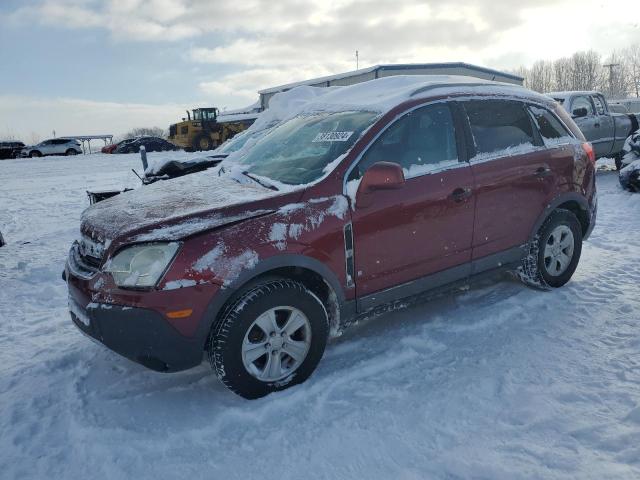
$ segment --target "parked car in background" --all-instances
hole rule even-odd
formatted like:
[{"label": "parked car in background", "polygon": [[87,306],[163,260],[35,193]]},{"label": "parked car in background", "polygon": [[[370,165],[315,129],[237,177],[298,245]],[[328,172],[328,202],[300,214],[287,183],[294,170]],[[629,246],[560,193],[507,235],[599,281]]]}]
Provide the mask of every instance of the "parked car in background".
[{"label": "parked car in background", "polygon": [[24,147],[21,151],[21,157],[37,157],[49,155],[75,155],[83,153],[81,144],[78,140],[70,138],[56,138],[52,139],[46,140],[36,145]]},{"label": "parked car in background", "polygon": [[621,186],[627,190],[635,192],[640,192],[640,130],[637,131],[628,138],[623,148],[623,153],[620,160],[619,179]]},{"label": "parked car in background", "polygon": [[607,102],[612,107],[615,105],[624,108],[625,111],[619,113],[640,113],[640,98],[629,98],[625,99],[613,100]]},{"label": "parked car in background", "polygon": [[613,113],[617,113],[626,114],[630,113],[629,110],[626,105],[616,102],[608,102],[609,110]]},{"label": "parked car in background", "polygon": [[105,146],[101,149],[101,152],[104,153],[110,154],[114,153],[116,149],[123,146],[136,140],[135,138],[130,138],[132,139],[126,139],[119,142],[110,144]]},{"label": "parked car in background", "polygon": [[12,141],[4,141],[0,143],[0,159],[7,159],[16,158],[20,156],[20,152],[25,146],[24,142]]},{"label": "parked car in background", "polygon": [[144,146],[147,152],[156,152],[163,151],[180,150],[177,146],[160,137],[145,136],[143,137],[138,137],[129,141],[121,142],[113,152],[114,153],[138,153],[141,146]]},{"label": "parked car in background", "polygon": [[82,214],[81,237],[71,248],[64,275],[68,284],[71,320],[82,331],[125,357],[159,371],[178,371],[199,365],[205,351],[214,370],[227,387],[246,398],[255,398],[305,381],[323,355],[328,336],[362,316],[435,289],[452,288],[483,272],[513,270],[526,284],[545,289],[560,287],[569,281],[577,266],[583,242],[592,232],[596,218],[595,160],[592,148],[568,114],[550,99],[520,87],[465,77],[433,76],[394,76],[352,85],[327,94],[263,136],[225,174],[198,173],[127,192],[91,206]]},{"label": "parked car in background", "polygon": [[567,91],[563,92],[553,92],[546,94],[561,104],[566,111],[570,113],[573,119],[588,141],[592,143],[597,158],[606,157],[616,158],[616,165],[619,170],[621,166],[620,161],[623,147],[627,138],[638,129],[640,121],[640,115],[628,113],[616,113],[611,111],[604,96],[600,92],[590,91]]}]

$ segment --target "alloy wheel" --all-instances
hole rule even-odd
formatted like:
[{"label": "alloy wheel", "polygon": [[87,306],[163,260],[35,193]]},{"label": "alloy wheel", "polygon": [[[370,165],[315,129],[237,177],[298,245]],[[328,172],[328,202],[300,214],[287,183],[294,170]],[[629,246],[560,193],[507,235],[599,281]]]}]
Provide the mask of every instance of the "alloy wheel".
[{"label": "alloy wheel", "polygon": [[560,276],[566,271],[570,264],[573,257],[575,242],[573,234],[570,228],[566,225],[559,225],[553,229],[548,238],[544,250],[544,266],[550,276]]},{"label": "alloy wheel", "polygon": [[268,310],[259,316],[251,325],[245,334],[242,346],[242,358],[244,366],[248,373],[263,382],[272,382],[284,379],[297,370],[304,361],[311,345],[311,326],[309,320],[305,314],[296,308],[288,306],[279,306]]}]

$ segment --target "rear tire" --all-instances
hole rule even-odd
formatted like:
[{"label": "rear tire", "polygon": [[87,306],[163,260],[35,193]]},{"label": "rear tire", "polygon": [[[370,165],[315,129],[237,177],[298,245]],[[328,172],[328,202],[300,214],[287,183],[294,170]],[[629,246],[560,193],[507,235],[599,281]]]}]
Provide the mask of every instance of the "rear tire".
[{"label": "rear tire", "polygon": [[562,209],[556,209],[547,219],[529,245],[529,253],[517,271],[517,275],[526,285],[536,288],[546,290],[563,286],[570,280],[577,267],[581,253],[582,245],[582,227],[575,215],[570,211]]},{"label": "rear tire", "polygon": [[323,355],[329,332],[328,315],[322,302],[300,282],[283,279],[266,281],[246,290],[225,312],[212,331],[208,347],[208,356],[212,367],[225,386],[244,398],[255,399],[303,382],[312,374]]}]

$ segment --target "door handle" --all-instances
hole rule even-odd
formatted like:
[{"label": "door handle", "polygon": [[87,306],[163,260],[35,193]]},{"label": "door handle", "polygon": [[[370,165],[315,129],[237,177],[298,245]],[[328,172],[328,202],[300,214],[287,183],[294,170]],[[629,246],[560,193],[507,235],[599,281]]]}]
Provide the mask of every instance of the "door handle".
[{"label": "door handle", "polygon": [[472,192],[470,188],[456,188],[451,194],[451,198],[452,198],[454,202],[458,203],[462,202],[468,198],[472,195]]},{"label": "door handle", "polygon": [[535,172],[535,176],[541,178],[549,176],[552,173],[550,168],[548,167],[539,167]]}]

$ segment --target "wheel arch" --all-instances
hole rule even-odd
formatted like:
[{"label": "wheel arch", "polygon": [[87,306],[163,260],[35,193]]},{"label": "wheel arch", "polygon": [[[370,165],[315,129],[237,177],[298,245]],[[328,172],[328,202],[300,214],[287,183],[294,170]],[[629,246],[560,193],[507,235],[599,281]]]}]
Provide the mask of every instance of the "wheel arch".
[{"label": "wheel arch", "polygon": [[591,219],[589,213],[589,206],[586,199],[577,193],[570,192],[561,195],[553,199],[547,206],[534,225],[530,237],[533,238],[546,220],[550,216],[552,212],[558,209],[563,209],[571,211],[578,219],[581,225],[583,236],[586,238],[591,226]]},{"label": "wheel arch", "polygon": [[229,305],[233,304],[245,290],[252,287],[269,278],[285,278],[300,282],[322,301],[329,316],[330,327],[333,332],[338,329],[341,319],[341,307],[345,302],[345,292],[334,272],[317,259],[299,254],[285,254],[265,259],[253,267],[242,272],[233,282],[221,288],[209,305],[198,330],[198,335],[204,348],[212,328],[225,312]]}]

